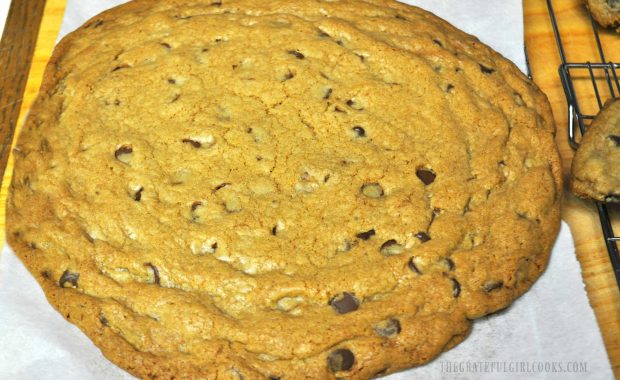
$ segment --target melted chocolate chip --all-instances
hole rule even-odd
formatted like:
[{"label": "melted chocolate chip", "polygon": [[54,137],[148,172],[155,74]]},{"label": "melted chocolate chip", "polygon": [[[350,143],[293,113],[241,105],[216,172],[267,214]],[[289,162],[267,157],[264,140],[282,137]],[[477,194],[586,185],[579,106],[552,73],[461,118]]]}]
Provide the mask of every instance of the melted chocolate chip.
[{"label": "melted chocolate chip", "polygon": [[450,279],[452,283],[453,291],[452,293],[454,298],[460,297],[459,296],[461,292],[461,288],[460,284],[456,279],[452,278],[450,278]]},{"label": "melted chocolate chip", "polygon": [[300,52],[296,50],[290,50],[286,53],[293,55],[295,58],[300,59],[300,60],[305,58],[305,55]]},{"label": "melted chocolate chip", "polygon": [[132,146],[128,145],[123,145],[116,149],[116,150],[114,154],[116,159],[119,160],[122,155],[132,154],[133,150]]},{"label": "melted chocolate chip", "polygon": [[72,272],[68,270],[65,270],[61,276],[59,280],[59,286],[63,288],[72,287],[72,288],[76,288],[78,287],[79,273]]},{"label": "melted chocolate chip", "polygon": [[191,206],[191,210],[192,212],[196,210],[198,207],[202,206],[203,203],[199,201],[195,201],[197,202],[193,202]]},{"label": "melted chocolate chip", "polygon": [[219,185],[214,188],[213,192],[218,192],[216,191],[220,190],[225,187],[231,185],[231,183],[230,183],[224,182],[226,183],[223,183]]},{"label": "melted chocolate chip", "polygon": [[488,67],[482,64],[479,64],[481,72],[485,74],[491,74],[495,72],[495,69],[491,68]]},{"label": "melted chocolate chip", "polygon": [[416,175],[424,184],[425,185],[429,185],[435,181],[436,177],[436,176],[435,172],[430,169],[424,168],[418,168],[416,171]]},{"label": "melted chocolate chip", "polygon": [[377,324],[373,326],[374,331],[378,334],[383,337],[393,337],[397,335],[401,332],[401,326],[399,320],[394,318],[390,318]]},{"label": "melted chocolate chip", "polygon": [[492,291],[503,287],[503,281],[496,281],[492,280],[487,282],[483,285],[483,287],[484,291],[488,293]]},{"label": "melted chocolate chip", "polygon": [[395,255],[399,254],[403,252],[403,246],[399,244],[398,243],[395,239],[390,239],[383,243],[380,248],[380,251],[383,255],[388,256]]},{"label": "melted chocolate chip", "polygon": [[443,258],[442,261],[443,265],[450,271],[454,270],[455,266],[455,265],[452,259],[448,258]]},{"label": "melted chocolate chip", "polygon": [[111,72],[115,72],[120,70],[123,69],[129,68],[130,66],[126,64],[122,64],[122,65],[117,66],[113,69],[112,70]]},{"label": "melted chocolate chip", "polygon": [[358,138],[359,137],[365,137],[366,135],[365,129],[360,126],[354,126],[352,129]]},{"label": "melted chocolate chip", "polygon": [[346,349],[338,349],[331,352],[328,357],[327,360],[328,367],[331,372],[347,371],[352,368],[355,360],[354,354],[350,350]]},{"label": "melted chocolate chip", "polygon": [[182,140],[183,143],[192,145],[195,148],[200,148],[202,147],[202,143],[199,141],[187,138],[183,139]]},{"label": "melted chocolate chip", "polygon": [[374,229],[370,229],[370,230],[356,234],[356,237],[361,239],[363,240],[367,240],[371,238],[371,237],[375,235],[375,231]]},{"label": "melted chocolate chip", "polygon": [[348,99],[346,103],[349,107],[354,109],[360,111],[364,109],[362,105],[361,105],[354,99]]},{"label": "melted chocolate chip", "polygon": [[608,139],[614,143],[615,147],[620,147],[620,136],[616,135],[610,135],[609,134]]},{"label": "melted chocolate chip", "polygon": [[349,313],[355,311],[359,308],[359,302],[356,297],[352,294],[347,292],[341,294],[332,298],[329,302],[330,306],[339,314],[344,314]]},{"label": "melted chocolate chip", "polygon": [[283,81],[287,81],[295,77],[295,73],[293,73],[293,72],[289,70],[285,75],[283,79]]},{"label": "melted chocolate chip", "polygon": [[142,193],[144,189],[143,187],[140,187],[136,192],[133,197],[134,200],[137,201],[141,201],[142,195]]},{"label": "melted chocolate chip", "polygon": [[109,327],[109,322],[106,317],[102,314],[99,315],[99,320],[103,326]]},{"label": "melted chocolate chip", "polygon": [[426,233],[421,231],[417,233],[414,236],[419,239],[421,243],[424,243],[430,241],[431,239],[429,235]]},{"label": "melted chocolate chip", "polygon": [[332,93],[333,93],[333,89],[332,88],[328,88],[325,93],[323,97],[323,99],[325,99],[326,100],[330,98]]},{"label": "melted chocolate chip", "polygon": [[411,257],[408,263],[408,265],[409,269],[418,274],[422,274],[422,273],[419,269],[415,263],[415,257]]},{"label": "melted chocolate chip", "polygon": [[160,283],[160,279],[159,272],[156,266],[149,262],[150,263],[145,263],[144,265],[148,267],[152,270],[154,278],[154,284],[159,285]]}]

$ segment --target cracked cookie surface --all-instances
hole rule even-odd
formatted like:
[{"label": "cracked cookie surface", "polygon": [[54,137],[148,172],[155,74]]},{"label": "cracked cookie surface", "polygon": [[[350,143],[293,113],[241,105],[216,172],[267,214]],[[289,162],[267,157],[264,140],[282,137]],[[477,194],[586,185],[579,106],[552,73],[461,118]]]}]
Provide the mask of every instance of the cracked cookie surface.
[{"label": "cracked cookie surface", "polygon": [[595,20],[604,27],[616,28],[617,30],[620,26],[620,0],[583,0]]},{"label": "cracked cookie surface", "polygon": [[572,192],[579,197],[591,199],[603,202],[620,202],[620,100],[614,100],[606,105],[602,111],[594,119],[584,135],[579,147],[572,162],[570,187]]},{"label": "cracked cookie surface", "polygon": [[8,202],[7,236],[11,245],[39,281],[52,305],[93,340],[109,359],[142,378],[279,379],[370,378],[422,364],[463,340],[474,319],[506,307],[542,273],[559,226],[560,170],[550,106],[542,93],[511,63],[477,40],[422,9],[390,1],[136,0],[95,17],[60,43],[46,72],[43,87],[18,142],[14,175]]}]

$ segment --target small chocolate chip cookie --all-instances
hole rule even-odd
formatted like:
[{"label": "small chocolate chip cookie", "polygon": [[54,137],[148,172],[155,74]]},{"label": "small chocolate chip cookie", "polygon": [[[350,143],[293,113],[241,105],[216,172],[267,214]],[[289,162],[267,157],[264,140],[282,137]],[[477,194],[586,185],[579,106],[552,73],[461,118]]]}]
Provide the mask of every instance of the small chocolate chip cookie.
[{"label": "small chocolate chip cookie", "polygon": [[587,7],[596,21],[602,26],[612,28],[618,28],[620,25],[620,0],[584,0]]},{"label": "small chocolate chip cookie", "polygon": [[504,308],[526,291],[544,270],[559,227],[561,176],[550,105],[538,88],[513,64],[476,39],[424,10],[389,0],[135,0],[97,16],[60,42],[46,71],[42,89],[16,146],[14,171],[7,208],[8,241],[43,287],[51,304],[86,333],[109,359],[139,377],[153,379],[366,379],[423,364],[465,339],[475,319]]},{"label": "small chocolate chip cookie", "polygon": [[620,100],[614,100],[606,105],[604,109],[598,114],[584,135],[572,163],[570,188],[572,192],[580,197],[587,198],[603,202],[620,202]]}]

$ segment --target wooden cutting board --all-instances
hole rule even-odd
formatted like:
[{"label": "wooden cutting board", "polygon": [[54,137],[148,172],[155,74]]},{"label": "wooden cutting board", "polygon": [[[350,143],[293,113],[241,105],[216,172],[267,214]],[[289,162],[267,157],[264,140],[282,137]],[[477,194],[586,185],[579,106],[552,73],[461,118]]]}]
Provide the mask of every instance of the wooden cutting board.
[{"label": "wooden cutting board", "polygon": [[[570,225],[575,239],[577,255],[582,267],[583,277],[591,304],[595,311],[616,377],[620,379],[620,292],[617,288],[603,240],[597,214],[592,204],[580,201],[566,193],[562,216]],[[558,75],[560,61],[547,10],[546,0],[524,0],[526,40],[527,50],[534,79],[547,95],[552,105],[558,128],[557,138],[566,171],[568,170],[573,153],[567,142],[566,124],[567,120],[566,103]],[[553,0],[569,60],[573,62],[595,60],[597,56],[587,13],[581,4],[581,0]],[[60,26],[66,0],[47,0],[46,6],[20,113],[19,127],[38,91],[45,66],[51,54]],[[620,35],[606,31],[602,36],[609,60],[620,62]],[[4,177],[0,194],[0,238],[4,233],[4,207],[8,185],[11,179],[13,161],[11,157]],[[590,109],[596,109],[593,96],[579,98]],[[615,224],[616,231],[620,232],[620,219]],[[579,336],[574,340],[578,344]]]}]

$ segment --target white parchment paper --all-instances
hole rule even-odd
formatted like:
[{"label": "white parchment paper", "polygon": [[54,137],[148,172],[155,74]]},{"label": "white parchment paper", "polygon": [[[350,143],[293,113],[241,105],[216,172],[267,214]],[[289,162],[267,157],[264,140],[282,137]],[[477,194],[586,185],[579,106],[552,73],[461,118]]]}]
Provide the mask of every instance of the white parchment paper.
[{"label": "white parchment paper", "polygon": [[[390,376],[389,380],[426,379],[614,379],[593,311],[589,305],[582,280],[580,267],[575,257],[573,240],[567,225],[563,224],[547,270],[530,291],[503,312],[477,321],[471,334],[464,342],[427,365]],[[79,329],[66,321],[47,302],[41,289],[9,247],[5,245],[0,256],[0,379],[84,380],[99,379],[131,379],[132,377],[108,361]],[[423,7],[446,19],[463,30],[475,35],[514,62],[525,72],[522,9],[521,0],[411,0],[405,2]],[[106,9],[124,2],[120,0],[68,0],[60,37],[80,26],[87,19]]]}]

